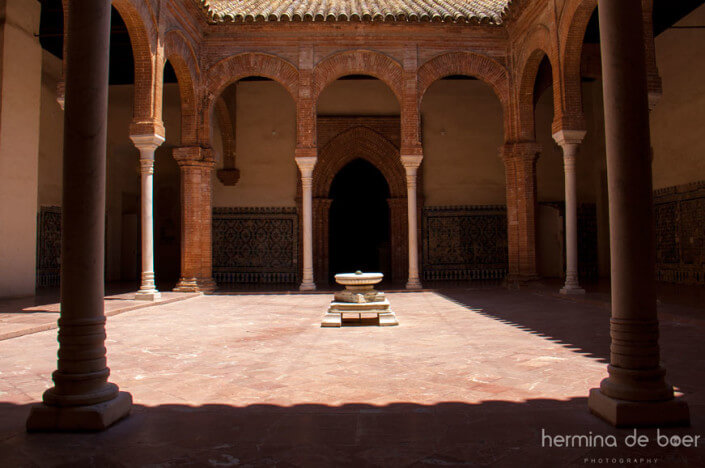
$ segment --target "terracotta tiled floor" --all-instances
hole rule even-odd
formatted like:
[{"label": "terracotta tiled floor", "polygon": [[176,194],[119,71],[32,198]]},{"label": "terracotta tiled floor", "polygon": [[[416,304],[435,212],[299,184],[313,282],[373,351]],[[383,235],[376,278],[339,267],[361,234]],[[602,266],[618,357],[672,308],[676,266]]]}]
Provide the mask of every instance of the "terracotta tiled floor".
[{"label": "terracotta tiled floor", "polygon": [[[656,458],[659,466],[705,466],[705,441],[696,449],[659,448],[655,441],[645,448],[627,449],[621,442],[628,431],[614,429],[589,414],[585,395],[606,376],[609,310],[589,297],[576,303],[538,289],[517,291],[467,287],[429,292],[388,294],[400,322],[400,327],[348,326],[338,329],[321,329],[319,323],[330,297],[324,294],[260,294],[207,296],[133,311],[109,318],[107,344],[113,381],[132,394],[136,403],[131,416],[102,434],[26,434],[22,428],[32,402],[39,401],[55,367],[56,331],[48,331],[0,341],[0,466],[469,466],[578,466],[609,457]],[[671,380],[685,395],[691,407],[693,427],[668,430],[669,434],[705,434],[705,345],[700,308],[661,304],[663,357]],[[542,448],[542,430],[549,434],[612,434],[619,438],[620,448]]]}]

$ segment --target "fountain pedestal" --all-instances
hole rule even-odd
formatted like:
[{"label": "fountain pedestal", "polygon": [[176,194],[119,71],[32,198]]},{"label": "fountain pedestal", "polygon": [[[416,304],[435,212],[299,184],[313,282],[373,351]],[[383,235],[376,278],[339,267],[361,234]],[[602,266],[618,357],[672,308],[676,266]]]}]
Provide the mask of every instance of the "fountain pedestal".
[{"label": "fountain pedestal", "polygon": [[374,285],[382,281],[383,273],[363,273],[359,271],[355,273],[336,274],[335,279],[337,283],[345,286],[345,290],[336,293],[330,306],[321,323],[321,327],[341,327],[344,314],[354,314],[361,318],[364,315],[377,314],[380,326],[392,326],[399,325],[396,317],[383,293],[375,290]]}]

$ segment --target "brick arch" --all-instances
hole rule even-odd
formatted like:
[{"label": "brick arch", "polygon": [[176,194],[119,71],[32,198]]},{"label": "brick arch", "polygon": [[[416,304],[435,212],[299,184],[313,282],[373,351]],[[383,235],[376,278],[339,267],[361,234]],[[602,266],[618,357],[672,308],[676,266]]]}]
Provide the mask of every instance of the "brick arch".
[{"label": "brick arch", "polygon": [[519,70],[521,70],[518,81],[517,115],[518,119],[517,128],[519,132],[520,140],[526,140],[531,141],[535,139],[535,112],[534,91],[539,68],[542,61],[546,58],[550,61],[553,77],[553,82],[552,86],[554,110],[554,120],[558,113],[555,107],[560,106],[560,102],[556,95],[559,87],[556,83],[556,78],[557,70],[550,58],[550,56],[543,48],[536,48],[525,58],[523,64]]},{"label": "brick arch", "polygon": [[189,147],[198,143],[198,117],[196,92],[197,84],[200,80],[200,73],[197,56],[190,43],[180,30],[171,30],[164,36],[164,55],[174,68],[179,86],[181,101],[181,144]]},{"label": "brick arch", "polygon": [[[390,190],[389,206],[390,210],[391,258],[391,276],[393,281],[401,282],[406,279],[408,263],[407,193],[405,171],[400,161],[398,148],[382,135],[367,127],[357,126],[340,133],[320,149],[318,156],[318,161],[313,174],[313,215],[314,265],[315,277],[320,284],[327,282],[329,263],[329,215],[331,203],[329,196],[331,186],[334,178],[343,167],[355,159],[361,158],[371,163],[383,174]],[[299,196],[301,190],[299,181]]]},{"label": "brick arch", "polygon": [[576,122],[566,122],[566,124],[575,127],[570,129],[583,129],[582,112],[581,61],[584,38],[587,27],[591,17],[597,6],[597,0],[585,0],[578,2],[567,2],[559,26],[559,43],[561,47],[561,55],[564,79],[564,112],[567,120],[576,120]]},{"label": "brick arch", "polygon": [[390,197],[402,197],[406,195],[406,186],[405,171],[400,161],[399,154],[399,149],[383,136],[369,128],[360,126],[349,129],[339,134],[319,150],[318,161],[313,174],[313,197],[328,197],[331,186],[334,178],[341,169],[350,162],[356,159],[365,159],[377,168],[384,176],[390,188]]},{"label": "brick arch", "polygon": [[210,138],[210,120],[213,114],[215,101],[229,85],[243,78],[258,76],[271,79],[283,86],[296,102],[298,97],[298,81],[299,77],[298,70],[291,63],[277,56],[260,53],[243,53],[223,59],[211,67],[205,74],[203,82],[206,94],[203,107],[201,111],[202,121],[199,138],[203,142],[208,142]]},{"label": "brick arch", "polygon": [[243,53],[223,59],[215,64],[207,71],[205,79],[205,86],[209,94],[213,96],[212,101],[229,85],[243,78],[257,76],[268,78],[278,82],[289,92],[293,99],[298,99],[298,82],[299,76],[297,68],[289,62],[277,56],[263,53]]},{"label": "brick arch", "polygon": [[163,68],[154,64],[156,58],[156,33],[152,13],[143,2],[137,4],[129,0],[113,0],[113,5],[120,15],[126,25],[132,46],[135,70],[135,88],[133,115],[133,123],[150,125],[158,121],[161,126],[162,114],[162,104],[161,95],[157,96],[155,84],[163,81],[162,73]]},{"label": "brick arch", "polygon": [[480,79],[491,87],[502,104],[505,139],[510,135],[510,94],[509,75],[507,69],[494,59],[483,55],[471,52],[451,52],[434,57],[423,64],[419,69],[417,74],[418,80],[418,101],[421,102],[425,93],[432,83],[447,76],[457,75],[470,76]]},{"label": "brick arch", "polygon": [[392,90],[400,104],[402,102],[403,74],[402,66],[390,57],[379,52],[363,49],[337,53],[322,60],[316,65],[313,71],[313,99],[315,104],[323,89],[337,79],[347,75],[359,74],[372,76],[384,82]]}]

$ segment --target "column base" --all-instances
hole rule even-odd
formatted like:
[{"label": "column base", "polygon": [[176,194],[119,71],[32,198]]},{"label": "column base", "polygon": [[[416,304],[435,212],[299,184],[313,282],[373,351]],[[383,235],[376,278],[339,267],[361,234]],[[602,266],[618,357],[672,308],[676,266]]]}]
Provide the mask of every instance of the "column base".
[{"label": "column base", "polygon": [[420,281],[417,279],[415,280],[409,280],[406,285],[406,289],[414,290],[418,289],[422,289],[422,285]]},{"label": "column base", "polygon": [[301,291],[311,291],[316,290],[316,286],[315,283],[311,282],[302,282],[298,289]]},{"label": "column base", "polygon": [[33,406],[27,421],[26,426],[28,432],[65,432],[98,431],[104,430],[118,421],[128,416],[132,405],[132,395],[127,392],[119,392],[116,398],[105,402],[93,405],[67,407],[49,406],[41,402]]},{"label": "column base", "polygon": [[508,289],[519,289],[528,286],[532,282],[539,281],[540,277],[536,275],[530,275],[510,274],[505,277],[502,285]]},{"label": "column base", "polygon": [[587,292],[586,291],[578,286],[571,286],[565,285],[564,287],[559,290],[560,294],[567,295],[583,295]]},{"label": "column base", "polygon": [[134,298],[135,300],[152,301],[156,301],[161,299],[161,293],[155,289],[153,290],[140,290],[136,293]]},{"label": "column base", "polygon": [[603,394],[599,388],[592,388],[589,395],[588,406],[592,413],[616,427],[643,427],[666,426],[686,426],[690,424],[688,404],[681,398],[674,398],[669,400],[650,402],[646,401],[636,402],[614,399]]},{"label": "column base", "polygon": [[209,278],[200,278],[196,281],[201,292],[207,293],[211,293],[217,290],[217,284],[212,277]]},{"label": "column base", "polygon": [[206,279],[199,279],[193,278],[187,279],[181,278],[173,290],[175,292],[194,292],[211,293],[217,289],[217,284],[212,278]]}]

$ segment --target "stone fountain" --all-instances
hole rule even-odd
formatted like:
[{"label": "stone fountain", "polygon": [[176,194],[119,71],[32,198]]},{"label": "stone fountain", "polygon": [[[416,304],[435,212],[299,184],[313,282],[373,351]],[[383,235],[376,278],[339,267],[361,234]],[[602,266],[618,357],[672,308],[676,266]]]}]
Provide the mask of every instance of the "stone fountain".
[{"label": "stone fountain", "polygon": [[335,279],[337,283],[345,286],[345,290],[336,293],[330,306],[322,321],[321,327],[341,327],[343,315],[354,314],[360,318],[364,315],[377,315],[380,326],[392,326],[399,325],[396,317],[383,293],[375,290],[374,285],[382,281],[383,273],[364,273],[358,271],[354,273],[335,274]]}]

